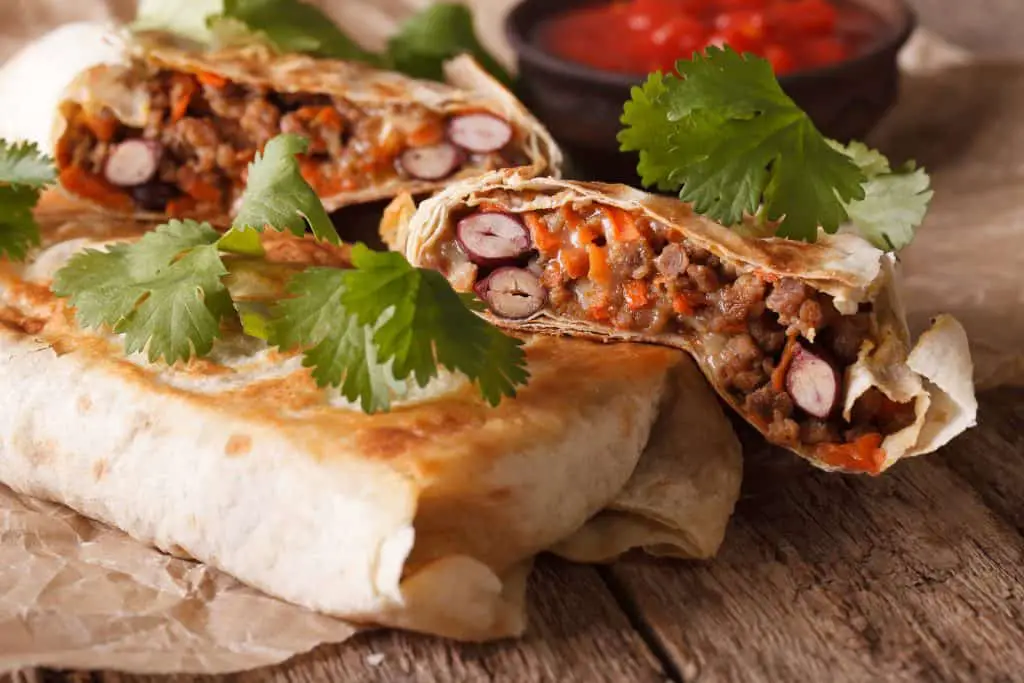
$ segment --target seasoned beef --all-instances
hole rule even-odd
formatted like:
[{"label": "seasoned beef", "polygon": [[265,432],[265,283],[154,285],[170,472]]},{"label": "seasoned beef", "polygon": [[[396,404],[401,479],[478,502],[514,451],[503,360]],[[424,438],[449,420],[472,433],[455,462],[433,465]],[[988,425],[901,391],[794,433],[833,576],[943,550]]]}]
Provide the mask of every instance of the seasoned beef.
[{"label": "seasoned beef", "polygon": [[732,387],[744,393],[751,392],[766,380],[762,365],[763,353],[754,340],[749,334],[739,334],[728,339],[719,357],[719,373],[726,387]]},{"label": "seasoned beef", "polygon": [[178,156],[193,161],[195,170],[201,173],[213,170],[216,166],[216,151],[220,141],[216,130],[211,122],[207,120],[189,117],[185,117],[168,128],[165,140],[169,148]]},{"label": "seasoned beef", "polygon": [[677,244],[669,244],[664,247],[659,255],[655,260],[655,265],[659,273],[672,278],[677,277],[685,273],[689,263],[689,258],[681,245]]},{"label": "seasoned beef", "polygon": [[838,316],[828,331],[827,336],[828,344],[838,360],[848,364],[855,362],[864,341],[869,335],[871,323],[870,318],[865,314],[858,313],[854,315],[844,316]]},{"label": "seasoned beef", "polygon": [[767,353],[775,354],[781,352],[785,343],[785,330],[767,315],[762,315],[749,322],[749,331],[751,335],[762,349]]},{"label": "seasoned beef", "polygon": [[646,278],[652,271],[651,266],[655,255],[645,239],[639,239],[626,242],[612,242],[609,246],[609,263],[613,264],[620,276],[624,278],[641,279]]},{"label": "seasoned beef", "polygon": [[808,444],[831,443],[839,442],[841,438],[839,431],[833,423],[814,418],[810,418],[801,427],[800,437],[802,442]]},{"label": "seasoned beef", "polygon": [[263,98],[256,98],[248,102],[240,119],[241,128],[247,135],[252,145],[262,148],[270,139],[277,135],[281,125],[281,115],[279,110]]},{"label": "seasoned beef", "polygon": [[810,294],[810,289],[800,281],[790,278],[784,278],[776,283],[766,300],[767,309],[779,314],[779,321],[783,326],[788,326],[798,319],[801,306]]},{"label": "seasoned beef", "polygon": [[724,331],[729,328],[744,324],[748,319],[759,317],[764,311],[765,284],[753,274],[743,274],[734,283],[725,287],[721,292],[717,306],[719,315],[712,324],[712,329],[719,331]]},{"label": "seasoned beef", "polygon": [[710,293],[719,290],[719,281],[714,271],[711,267],[700,265],[696,265],[691,263],[686,270],[687,275],[694,281],[701,292]]}]

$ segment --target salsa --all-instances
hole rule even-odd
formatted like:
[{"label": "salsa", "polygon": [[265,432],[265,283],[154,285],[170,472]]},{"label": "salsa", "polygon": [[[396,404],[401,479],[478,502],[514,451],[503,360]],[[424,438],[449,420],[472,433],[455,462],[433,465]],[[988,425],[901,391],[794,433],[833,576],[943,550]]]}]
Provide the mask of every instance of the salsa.
[{"label": "salsa", "polygon": [[677,60],[686,58],[710,45],[728,45],[738,52],[749,52],[767,59],[778,74],[828,65],[862,53],[881,27],[881,20],[871,12],[856,5],[819,0],[615,0],[610,3],[587,6],[557,15],[542,25],[538,37],[542,47],[563,59],[607,71],[640,75],[659,70],[671,73]]}]

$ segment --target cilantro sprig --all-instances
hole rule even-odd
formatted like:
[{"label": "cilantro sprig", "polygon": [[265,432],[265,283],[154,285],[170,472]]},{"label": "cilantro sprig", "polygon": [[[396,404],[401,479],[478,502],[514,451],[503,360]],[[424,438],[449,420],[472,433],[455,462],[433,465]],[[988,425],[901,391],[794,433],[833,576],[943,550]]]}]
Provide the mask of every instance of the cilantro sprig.
[{"label": "cilantro sprig", "polygon": [[339,29],[328,16],[316,7],[299,0],[197,0],[187,3],[176,0],[142,0],[134,26],[135,30],[162,30],[205,44],[263,42],[282,52],[298,52],[322,57],[363,62],[381,68],[397,70],[418,78],[442,80],[444,61],[463,53],[470,54],[500,81],[510,85],[512,77],[483,46],[476,35],[470,10],[463,5],[455,3],[438,3],[425,8],[405,21],[388,41],[386,52],[376,53],[366,50]]},{"label": "cilantro sprig", "polygon": [[148,360],[172,363],[208,354],[230,320],[244,332],[287,350],[300,350],[318,386],[339,386],[342,394],[368,412],[388,410],[394,397],[408,391],[412,383],[424,386],[444,368],[467,376],[490,404],[496,405],[529,379],[521,340],[507,336],[474,313],[483,306],[470,295],[456,293],[440,273],[411,266],[399,253],[375,253],[359,243],[352,248],[352,269],[312,268],[295,273],[289,269],[286,298],[261,301],[242,285],[234,297],[231,289],[265,273],[270,283],[282,274],[282,265],[266,262],[258,233],[269,229],[304,236],[308,229],[316,239],[338,244],[340,239],[315,192],[301,176],[296,156],[306,149],[306,140],[292,134],[274,137],[250,165],[246,190],[231,229],[223,235],[204,222],[172,220],[132,243],[118,243],[105,250],[88,249],[74,256],[55,275],[52,291],[68,299],[82,328],[107,327],[124,336],[126,353],[145,352]]},{"label": "cilantro sprig", "polygon": [[806,113],[782,91],[768,61],[749,54],[740,55],[729,48],[708,47],[705,53],[677,62],[678,75],[653,73],[642,86],[635,87],[624,109],[619,140],[622,151],[639,151],[638,171],[644,184],[665,191],[678,191],[681,199],[692,202],[696,211],[728,226],[737,226],[750,214],[762,222],[777,221],[776,236],[814,242],[820,228],[831,234],[849,220],[870,241],[883,248],[897,248],[908,243],[914,228],[921,222],[929,198],[927,177],[922,170],[892,173],[885,158],[873,151],[869,159],[859,147],[845,148],[822,136]]},{"label": "cilantro sprig", "polygon": [[52,160],[40,152],[34,143],[21,142],[12,144],[0,138],[0,255],[16,261],[24,259],[29,250],[40,243],[40,233],[33,212],[43,189],[55,182],[56,174]]}]

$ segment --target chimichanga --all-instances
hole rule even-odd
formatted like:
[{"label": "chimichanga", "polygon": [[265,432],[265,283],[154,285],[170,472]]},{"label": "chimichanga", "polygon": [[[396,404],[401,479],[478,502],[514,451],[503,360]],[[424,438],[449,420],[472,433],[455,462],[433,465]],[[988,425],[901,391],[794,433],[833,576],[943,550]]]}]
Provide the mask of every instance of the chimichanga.
[{"label": "chimichanga", "polygon": [[385,239],[415,264],[440,270],[459,291],[475,291],[488,305],[490,319],[509,328],[606,339],[654,342],[689,350],[720,395],[771,441],[793,450],[823,468],[878,473],[904,457],[933,451],[975,422],[976,410],[970,353],[963,327],[945,315],[912,348],[895,287],[892,258],[855,235],[839,234],[808,243],[782,239],[751,239],[695,214],[689,204],[622,186],[528,177],[509,169],[453,185],[416,208],[409,197],[395,199],[381,226]]},{"label": "chimichanga", "polygon": [[56,122],[55,153],[63,189],[107,211],[151,218],[169,216],[226,222],[245,185],[247,166],[270,138],[282,133],[298,133],[310,140],[300,168],[328,209],[394,196],[401,191],[416,193],[434,190],[453,180],[476,176],[495,168],[519,166],[558,175],[562,154],[543,126],[506,90],[466,55],[446,64],[447,86],[357,64],[293,54],[278,55],[257,44],[205,53],[189,51],[156,34],[145,34],[126,48],[127,63],[97,65],[85,71],[69,85]]}]

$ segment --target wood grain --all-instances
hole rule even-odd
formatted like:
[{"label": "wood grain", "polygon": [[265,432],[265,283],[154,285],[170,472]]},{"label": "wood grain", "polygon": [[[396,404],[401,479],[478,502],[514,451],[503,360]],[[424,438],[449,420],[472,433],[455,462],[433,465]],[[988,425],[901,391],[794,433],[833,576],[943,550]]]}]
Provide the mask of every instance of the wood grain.
[{"label": "wood grain", "polygon": [[[530,597],[530,631],[522,640],[480,645],[462,645],[440,639],[393,631],[370,632],[338,646],[325,646],[278,667],[262,669],[231,677],[239,683],[411,682],[457,681],[474,682],[610,682],[633,681],[646,683],[667,680],[658,662],[639,635],[631,629],[626,616],[594,569],[546,558],[539,562],[532,578]],[[215,677],[173,676],[134,676],[106,673],[41,671],[30,676],[31,683],[195,683],[227,679]]]},{"label": "wood grain", "polygon": [[944,454],[902,463],[881,478],[835,476],[780,461],[784,453],[749,458],[745,494],[718,559],[702,566],[632,561],[621,563],[608,572],[614,588],[647,622],[658,646],[670,655],[683,680],[724,681],[830,680],[835,681],[887,680],[998,681],[1018,680],[1024,668],[1024,543],[1019,530],[1024,461],[1020,429],[1024,416],[1024,391],[1003,391],[984,398],[981,419],[984,426],[958,439]]}]

